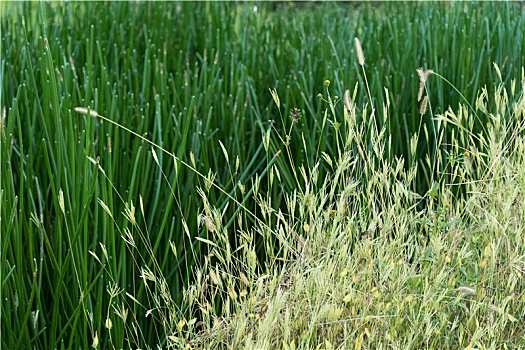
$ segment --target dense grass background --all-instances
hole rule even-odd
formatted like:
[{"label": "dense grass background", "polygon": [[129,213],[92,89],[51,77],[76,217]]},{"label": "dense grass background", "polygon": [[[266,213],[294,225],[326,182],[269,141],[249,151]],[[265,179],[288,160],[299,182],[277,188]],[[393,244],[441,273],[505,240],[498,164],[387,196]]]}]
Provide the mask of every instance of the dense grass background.
[{"label": "dense grass background", "polygon": [[[139,277],[141,267],[158,262],[158,270],[165,275],[180,318],[189,313],[182,291],[196,280],[193,269],[206,264],[210,246],[195,239],[209,235],[201,215],[211,216],[208,204],[220,211],[233,249],[249,244],[239,232],[247,232],[260,261],[256,271],[262,271],[269,251],[282,252],[278,239],[251,230],[257,223],[249,210],[271,227],[280,220],[264,211],[264,207],[286,210],[287,192],[308,193],[298,167],[312,168],[323,156],[339,154],[341,137],[336,127],[336,114],[327,113],[327,92],[332,99],[359,84],[355,97],[357,122],[369,127],[360,135],[365,149],[372,153],[374,130],[386,127],[383,160],[405,157],[404,169],[420,168],[409,189],[421,196],[450,172],[447,154],[475,146],[481,154],[488,144],[467,140],[461,126],[475,135],[494,122],[484,113],[452,123],[439,135],[436,122],[419,112],[417,67],[431,68],[452,83],[430,75],[426,88],[434,116],[467,102],[476,107],[476,96],[486,85],[492,95],[498,82],[511,91],[511,79],[521,77],[525,50],[523,5],[518,3],[376,3],[368,5],[333,3],[319,5],[255,3],[116,2],[40,3],[2,3],[1,92],[2,126],[1,144],[2,320],[2,348],[88,348],[98,333],[101,348],[143,346],[165,342],[165,331],[143,316],[151,307],[153,293]],[[139,302],[127,305],[141,332],[134,333],[116,321],[110,336],[102,331],[108,315],[120,306],[114,302],[121,293],[107,293],[109,286],[124,288]],[[178,161],[156,149],[157,162],[148,143],[109,122],[75,113],[74,107],[88,107],[152,141],[178,157]],[[359,38],[365,51],[366,73],[371,99],[367,93],[364,73],[356,58],[354,36]],[[149,240],[136,242],[133,250],[120,238],[128,231]],[[328,162],[319,162],[318,187],[332,170]],[[360,226],[367,228],[375,209],[364,205]],[[299,107],[302,117],[297,125],[288,118],[288,110]],[[417,151],[411,151],[410,138],[419,131]],[[277,91],[281,103],[278,110],[269,89]],[[365,184],[374,177],[363,170],[360,178]],[[132,224],[132,203],[136,208],[138,227]],[[511,125],[511,112],[500,116]],[[221,299],[215,306],[218,315],[223,311]],[[497,110],[496,102],[490,99],[488,109]],[[367,120],[373,106],[377,118]],[[211,178],[222,191],[208,184]],[[388,116],[382,106],[388,100]],[[501,78],[492,64],[498,63]],[[383,165],[379,158],[372,168]]]}]

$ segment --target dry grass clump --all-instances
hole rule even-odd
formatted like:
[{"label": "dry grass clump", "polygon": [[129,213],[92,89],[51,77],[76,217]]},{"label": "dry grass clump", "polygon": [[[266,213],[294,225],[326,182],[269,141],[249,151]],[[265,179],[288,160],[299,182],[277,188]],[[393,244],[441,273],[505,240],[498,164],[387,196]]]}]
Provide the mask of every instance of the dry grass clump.
[{"label": "dry grass clump", "polygon": [[[209,323],[201,323],[202,329],[189,338],[187,344],[199,347],[314,349],[325,348],[355,349],[400,348],[497,348],[525,344],[523,328],[518,320],[524,311],[525,291],[523,276],[525,269],[525,255],[520,247],[525,243],[521,234],[524,228],[522,219],[524,147],[523,130],[524,97],[521,91],[515,103],[498,109],[510,109],[517,123],[493,126],[483,142],[489,149],[488,154],[466,152],[461,149],[471,149],[478,140],[464,130],[451,146],[461,159],[449,160],[450,180],[460,179],[468,189],[466,198],[453,197],[448,183],[440,182],[435,191],[422,198],[409,192],[411,175],[402,167],[402,160],[388,162],[372,153],[352,155],[346,151],[335,156],[334,172],[317,187],[316,166],[308,172],[304,169],[301,189],[287,196],[287,214],[275,210],[271,215],[276,219],[271,231],[266,227],[255,228],[260,236],[276,235],[279,254],[267,250],[269,264],[248,269],[250,254],[242,255],[239,261],[213,268],[206,264],[200,272],[214,282],[194,286],[201,292],[195,303],[217,311],[216,299],[206,297],[210,289],[222,295],[222,306],[217,316],[206,313]],[[441,123],[457,127],[458,118],[473,118],[467,110],[460,109],[460,117],[450,110],[438,118]],[[353,116],[347,118],[348,136],[354,135],[353,140],[362,140],[365,130],[352,123]],[[371,149],[382,149],[380,132]],[[218,285],[217,276],[222,274],[231,282]],[[498,87],[499,98],[506,94]],[[372,166],[377,161],[382,162],[380,167]],[[359,181],[365,174],[367,181]]]}]

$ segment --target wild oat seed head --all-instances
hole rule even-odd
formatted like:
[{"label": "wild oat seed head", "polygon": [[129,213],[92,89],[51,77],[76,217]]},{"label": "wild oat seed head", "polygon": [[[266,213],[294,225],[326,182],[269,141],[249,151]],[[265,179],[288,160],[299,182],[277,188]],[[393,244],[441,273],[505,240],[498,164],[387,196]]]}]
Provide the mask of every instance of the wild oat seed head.
[{"label": "wild oat seed head", "polygon": [[100,247],[103,252],[103,254],[106,260],[110,260],[109,259],[107,251],[107,247],[106,249],[105,245],[100,242],[99,243]]},{"label": "wild oat seed head", "polygon": [[361,44],[358,38],[356,37],[354,41],[355,41],[356,50],[358,59],[358,63],[362,66],[364,66],[365,60],[364,55]]},{"label": "wild oat seed head", "polygon": [[135,210],[135,206],[134,206],[132,201],[129,203],[131,204],[125,203],[124,214],[127,219],[134,225],[136,225]]}]

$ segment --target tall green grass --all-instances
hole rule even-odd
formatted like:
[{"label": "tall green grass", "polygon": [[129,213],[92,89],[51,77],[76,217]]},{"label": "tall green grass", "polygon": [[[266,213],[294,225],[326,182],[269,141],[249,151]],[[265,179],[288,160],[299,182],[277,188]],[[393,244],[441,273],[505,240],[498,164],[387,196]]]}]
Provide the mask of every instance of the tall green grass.
[{"label": "tall green grass", "polygon": [[[450,183],[463,184],[463,192],[494,193],[505,187],[494,167],[511,145],[519,150],[519,113],[508,107],[518,102],[524,53],[523,8],[514,3],[379,4],[359,7],[333,4],[302,8],[286,5],[275,10],[269,3],[39,3],[2,3],[1,82],[2,133],[1,138],[2,348],[89,348],[96,340],[100,348],[152,347],[196,342],[194,346],[251,344],[241,331],[261,336],[261,347],[273,347],[270,321],[281,314],[266,307],[293,265],[310,271],[333,255],[333,268],[362,269],[347,259],[354,250],[357,257],[377,246],[377,258],[386,254],[413,263],[415,271],[399,271],[401,277],[416,280],[405,288],[428,290],[420,276],[433,252],[428,246],[450,249],[450,259],[471,245],[486,250],[504,229],[491,221],[485,230],[496,230],[486,237],[476,230],[472,240],[445,247],[455,219],[476,225],[476,200],[461,199]],[[431,110],[423,115],[419,114],[417,67],[435,70],[426,83]],[[315,322],[305,329],[303,320],[283,337],[286,347],[307,329],[304,346],[313,347]],[[232,333],[242,316],[265,319],[266,329],[253,322]],[[360,38],[365,54],[365,67],[358,66],[353,38]],[[308,297],[317,301],[315,292],[326,280],[306,280]],[[342,99],[346,88],[352,92],[355,109],[343,112]],[[501,324],[501,333],[518,340],[522,329]],[[521,164],[519,156],[502,169],[512,178]],[[449,285],[466,284],[477,270],[463,272]],[[108,120],[74,112],[74,107],[88,107]],[[490,282],[497,284],[506,273],[493,266]],[[385,230],[396,249],[381,251]],[[292,108],[299,108],[301,117],[296,125],[288,116]],[[491,189],[464,186],[476,177]],[[508,262],[520,266],[521,256],[516,252]],[[429,319],[416,312],[413,324]],[[498,100],[506,86],[510,101]],[[476,99],[486,85],[487,98]],[[307,306],[299,300],[293,312]],[[356,327],[345,339],[358,336]],[[390,259],[377,268],[389,268]],[[451,347],[465,342],[450,340]],[[290,326],[294,317],[284,315]],[[304,265],[289,264],[296,258]],[[279,99],[277,107],[270,88]],[[456,264],[464,264],[462,254]]]}]

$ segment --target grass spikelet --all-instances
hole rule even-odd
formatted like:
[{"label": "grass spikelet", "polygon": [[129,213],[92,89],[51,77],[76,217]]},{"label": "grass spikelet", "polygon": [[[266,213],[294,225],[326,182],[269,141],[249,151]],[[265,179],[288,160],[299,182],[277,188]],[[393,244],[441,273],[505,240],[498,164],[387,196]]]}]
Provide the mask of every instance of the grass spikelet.
[{"label": "grass spikelet", "polygon": [[456,290],[461,293],[469,295],[474,295],[476,294],[476,290],[474,288],[466,286],[461,286],[456,289]]},{"label": "grass spikelet", "polygon": [[421,82],[424,84],[425,84],[429,76],[433,73],[434,73],[433,70],[429,69],[425,71],[421,67],[416,70],[420,81]]},{"label": "grass spikelet", "polygon": [[59,205],[61,210],[65,215],[65,208],[64,197],[62,189],[60,189],[59,192]]},{"label": "grass spikelet", "polygon": [[356,36],[355,38],[355,42],[356,50],[358,61],[362,68],[368,95],[371,106],[373,106],[373,102],[369,84],[368,85],[368,80],[366,74],[364,66],[365,60],[364,53],[360,42],[358,38]]},{"label": "grass spikelet", "polygon": [[216,228],[214,223],[213,222],[212,218],[209,216],[203,216],[202,219],[203,220],[208,231],[211,233],[215,232]]},{"label": "grass spikelet", "polygon": [[493,62],[493,65],[495,69],[497,74],[500,81],[501,82],[503,81],[502,78],[501,72],[497,63],[495,62]]},{"label": "grass spikelet", "polygon": [[99,204],[108,215],[112,218],[113,218],[112,212],[111,211],[107,205],[100,199],[98,199]]},{"label": "grass spikelet", "polygon": [[78,113],[86,115],[88,115],[88,114],[93,117],[97,117],[98,116],[98,112],[94,110],[89,110],[89,112],[88,113],[88,109],[84,107],[75,107],[74,110]]},{"label": "grass spikelet", "polygon": [[4,123],[5,125],[6,115],[6,110],[5,105],[2,109],[0,125],[1,134],[4,139],[6,139],[5,130]]},{"label": "grass spikelet", "polygon": [[494,305],[488,305],[488,309],[495,312],[500,314],[503,313],[503,310],[500,308]]},{"label": "grass spikelet", "polygon": [[96,330],[94,336],[92,346],[94,349],[98,348],[99,342],[98,336],[98,332]]},{"label": "grass spikelet", "polygon": [[226,159],[226,162],[229,163],[229,158],[228,153],[225,147],[221,141],[219,139],[219,143],[223,153]]},{"label": "grass spikelet", "polygon": [[353,103],[351,98],[350,95],[350,91],[347,89],[344,94],[343,101],[344,105],[348,111],[351,111],[353,107]]},{"label": "grass spikelet", "polygon": [[425,96],[422,101],[420,107],[420,114],[423,115],[425,114],[428,108],[428,96]]},{"label": "grass spikelet", "polygon": [[106,319],[105,323],[105,327],[109,330],[111,330],[113,326],[111,319],[110,320],[109,315]]},{"label": "grass spikelet", "polygon": [[269,90],[276,105],[279,110],[280,108],[280,100],[277,92],[276,89],[269,89]]},{"label": "grass spikelet", "polygon": [[435,73],[430,69],[425,71],[421,67],[416,70],[416,71],[418,75],[420,83],[418,93],[418,102],[421,100],[425,85],[428,78],[432,73]]},{"label": "grass spikelet", "polygon": [[135,206],[134,206],[132,201],[128,204],[129,203],[125,203],[124,215],[134,226],[137,224],[135,216]]},{"label": "grass spikelet", "polygon": [[425,86],[425,83],[421,82],[420,81],[418,92],[417,100],[418,102],[421,101],[421,100]]},{"label": "grass spikelet", "polygon": [[365,60],[365,59],[361,44],[358,38],[356,37],[354,41],[355,41],[356,50],[358,59],[358,63],[362,66],[364,66]]}]

